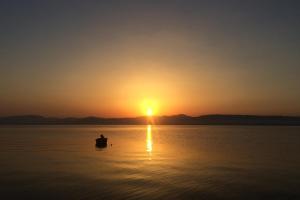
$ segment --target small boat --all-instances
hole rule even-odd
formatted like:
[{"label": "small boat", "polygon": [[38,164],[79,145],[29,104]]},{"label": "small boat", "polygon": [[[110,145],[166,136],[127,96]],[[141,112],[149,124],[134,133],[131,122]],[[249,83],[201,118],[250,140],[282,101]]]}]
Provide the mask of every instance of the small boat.
[{"label": "small boat", "polygon": [[99,147],[106,147],[107,145],[107,140],[109,139],[105,138],[101,133],[101,136],[100,137],[96,139],[96,146]]}]

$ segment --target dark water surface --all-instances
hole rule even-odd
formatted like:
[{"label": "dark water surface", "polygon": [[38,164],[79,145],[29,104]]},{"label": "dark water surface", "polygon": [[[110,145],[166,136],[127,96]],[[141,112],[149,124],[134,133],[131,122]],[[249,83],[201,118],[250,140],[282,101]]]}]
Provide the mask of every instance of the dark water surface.
[{"label": "dark water surface", "polygon": [[[300,199],[300,127],[227,126],[150,126],[32,126],[0,127],[0,199]],[[95,148],[95,138],[99,135],[99,131],[109,138],[109,147],[102,149]]]}]

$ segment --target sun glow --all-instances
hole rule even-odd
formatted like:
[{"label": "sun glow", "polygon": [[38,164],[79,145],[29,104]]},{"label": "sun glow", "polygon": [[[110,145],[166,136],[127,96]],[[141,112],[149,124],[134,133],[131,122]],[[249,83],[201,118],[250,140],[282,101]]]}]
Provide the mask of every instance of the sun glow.
[{"label": "sun glow", "polygon": [[141,107],[142,111],[144,114],[145,115],[149,117],[151,117],[155,115],[156,113],[157,115],[157,111],[158,105],[157,107],[157,102],[153,100],[145,100],[141,103]]},{"label": "sun glow", "polygon": [[153,115],[153,109],[151,108],[147,108],[147,112],[146,113],[148,117],[149,115],[149,117]]}]

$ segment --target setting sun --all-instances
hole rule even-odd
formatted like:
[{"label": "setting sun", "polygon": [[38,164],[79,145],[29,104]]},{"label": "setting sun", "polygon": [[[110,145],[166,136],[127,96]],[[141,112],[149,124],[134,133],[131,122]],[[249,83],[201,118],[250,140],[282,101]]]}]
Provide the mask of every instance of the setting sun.
[{"label": "setting sun", "polygon": [[152,116],[153,114],[153,109],[152,108],[148,108],[146,113],[148,117],[149,116]]},{"label": "setting sun", "polygon": [[141,110],[144,116],[145,115],[147,116],[150,117],[157,114],[158,109],[158,105],[157,101],[151,99],[150,101],[149,99],[147,100],[142,101],[141,106]]}]

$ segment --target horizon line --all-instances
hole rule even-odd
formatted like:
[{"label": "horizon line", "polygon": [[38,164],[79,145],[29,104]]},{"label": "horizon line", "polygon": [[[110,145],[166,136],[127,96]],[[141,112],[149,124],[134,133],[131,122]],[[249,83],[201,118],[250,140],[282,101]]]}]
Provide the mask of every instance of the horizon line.
[{"label": "horizon line", "polygon": [[222,114],[218,113],[210,114],[194,115],[190,115],[182,113],[178,113],[180,114],[166,115],[156,115],[150,116],[144,115],[125,117],[106,117],[94,115],[76,116],[68,115],[70,116],[54,116],[50,115],[32,114],[26,114],[6,115],[0,115],[0,118],[13,117],[30,117],[28,116],[35,117],[54,118],[58,118],[62,119],[67,118],[90,118],[95,117],[93,118],[112,119],[118,119],[135,118],[146,117],[144,118],[161,117],[166,117],[183,116],[195,118],[195,117],[212,116],[247,116],[266,117],[300,117],[300,114],[296,115],[275,114]]}]

